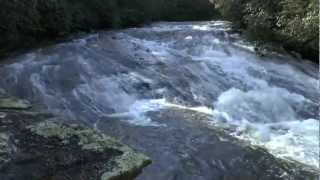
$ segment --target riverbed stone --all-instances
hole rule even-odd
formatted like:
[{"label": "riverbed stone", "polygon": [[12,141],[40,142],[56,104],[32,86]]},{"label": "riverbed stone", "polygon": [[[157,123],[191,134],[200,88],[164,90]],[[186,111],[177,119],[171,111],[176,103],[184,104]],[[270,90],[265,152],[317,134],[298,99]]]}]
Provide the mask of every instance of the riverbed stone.
[{"label": "riverbed stone", "polygon": [[153,164],[145,170],[139,179],[147,180],[152,179],[158,179],[165,180],[174,177],[178,180],[201,179],[201,180],[212,179],[234,180],[238,179],[249,180],[286,180],[290,179],[299,180],[303,180],[308,179],[313,180],[317,180],[320,174],[319,170],[303,164],[280,159],[272,155],[265,149],[258,146],[254,146],[249,142],[240,140],[230,135],[231,129],[215,126],[208,126],[208,123],[212,123],[212,116],[207,114],[187,109],[170,107],[145,114],[155,123],[166,126],[149,127],[133,126],[114,117],[111,119],[107,118],[99,124],[99,129],[104,132],[109,133],[126,143],[135,146],[148,155],[154,160]]},{"label": "riverbed stone", "polygon": [[1,168],[1,164],[8,162],[10,160],[9,155],[9,137],[7,133],[5,133],[1,132],[0,135],[0,166]]},{"label": "riverbed stone", "polygon": [[[84,125],[77,121],[72,121],[57,117],[49,113],[41,112],[34,112],[23,108],[30,104],[26,104],[21,100],[14,100],[10,99],[5,101],[6,107],[6,116],[0,119],[0,179],[3,180],[48,179],[61,180],[70,179],[74,180],[83,179],[90,180],[103,179],[101,180],[133,179],[141,172],[144,167],[151,163],[151,159],[144,155],[137,152],[130,147],[121,143],[115,139],[100,133]],[[15,107],[11,110],[7,107]]]},{"label": "riverbed stone", "polygon": [[11,97],[3,97],[5,98],[0,98],[0,109],[27,109],[31,108],[31,104],[28,101],[24,100]]},{"label": "riverbed stone", "polygon": [[0,88],[0,97],[1,97],[5,96],[6,92],[4,89]]},{"label": "riverbed stone", "polygon": [[6,113],[2,112],[0,112],[0,119],[2,119],[6,117]]}]

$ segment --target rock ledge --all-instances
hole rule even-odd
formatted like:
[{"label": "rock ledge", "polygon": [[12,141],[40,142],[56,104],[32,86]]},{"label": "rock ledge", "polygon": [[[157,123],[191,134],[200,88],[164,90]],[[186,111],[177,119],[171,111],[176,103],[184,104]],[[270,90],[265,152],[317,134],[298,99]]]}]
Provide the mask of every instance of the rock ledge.
[{"label": "rock ledge", "polygon": [[83,179],[90,180],[114,180],[123,179],[127,180],[134,179],[142,170],[146,166],[151,163],[150,159],[144,155],[110,137],[101,134],[74,121],[68,121],[64,119],[55,117],[52,114],[33,111],[30,108],[30,104],[26,101],[8,97],[0,97],[0,180],[34,180],[38,179],[45,180]]}]

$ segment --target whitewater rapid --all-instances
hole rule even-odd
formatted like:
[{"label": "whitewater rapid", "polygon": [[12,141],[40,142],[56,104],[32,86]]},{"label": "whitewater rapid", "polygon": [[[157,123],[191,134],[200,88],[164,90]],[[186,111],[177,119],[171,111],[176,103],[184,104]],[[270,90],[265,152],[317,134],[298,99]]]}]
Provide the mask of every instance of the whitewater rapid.
[{"label": "whitewater rapid", "polygon": [[159,23],[141,28],[135,28],[119,31],[102,32],[50,47],[17,57],[15,63],[2,65],[0,69],[0,84],[11,93],[30,100],[39,106],[57,114],[63,114],[72,118],[88,119],[98,129],[99,123],[104,117],[117,117],[124,121],[137,126],[152,126],[164,128],[168,128],[165,122],[154,122],[148,113],[171,108],[188,110],[208,115],[210,118],[207,123],[208,126],[220,127],[233,136],[265,148],[275,156],[307,164],[319,168],[319,86],[318,67],[310,62],[296,59],[288,55],[272,53],[264,57],[258,56],[254,51],[254,46],[247,42],[230,28],[230,23],[222,21],[207,22]]}]

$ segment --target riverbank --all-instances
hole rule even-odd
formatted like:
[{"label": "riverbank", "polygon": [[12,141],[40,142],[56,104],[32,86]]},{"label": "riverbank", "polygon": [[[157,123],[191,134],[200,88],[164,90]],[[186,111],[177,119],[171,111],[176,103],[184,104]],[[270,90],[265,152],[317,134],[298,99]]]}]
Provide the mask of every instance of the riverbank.
[{"label": "riverbank", "polygon": [[136,26],[150,22],[162,20],[171,21],[196,20],[207,20],[214,17],[218,14],[213,10],[213,6],[206,0],[187,1],[179,0],[172,1],[164,0],[95,0],[83,0],[79,1],[65,0],[22,0],[20,1],[6,0],[0,2],[0,56],[4,56],[9,52],[32,47],[58,39],[63,39],[75,33],[84,32],[91,32],[98,29],[120,28]]},{"label": "riverbank", "polygon": [[254,0],[241,0],[237,1],[231,0],[214,0],[215,5],[217,10],[221,13],[223,17],[233,22],[236,29],[241,29],[241,30],[247,38],[257,42],[257,44],[267,44],[265,43],[279,45],[289,52],[294,51],[301,54],[302,58],[309,59],[319,64],[319,1],[315,0],[284,0],[276,1]]},{"label": "riverbank", "polygon": [[293,1],[289,0],[273,1],[268,2],[260,0],[243,0],[239,1],[227,0],[226,1],[218,0],[211,1],[205,0],[176,0],[172,1],[164,0],[135,1],[121,0],[96,0],[92,1],[84,0],[74,2],[70,0],[38,0],[28,1],[24,0],[20,1],[5,0],[0,2],[0,35],[0,58],[19,51],[36,47],[56,41],[61,39],[65,39],[74,34],[92,32],[101,29],[114,29],[130,27],[135,27],[157,21],[187,21],[210,20],[220,18],[224,18],[233,22],[235,30],[240,31],[244,34],[246,38],[256,43],[259,51],[271,47],[278,47],[280,52],[286,51],[297,57],[301,54],[302,58],[308,59],[318,63],[319,51],[319,3],[315,0],[303,0]]}]

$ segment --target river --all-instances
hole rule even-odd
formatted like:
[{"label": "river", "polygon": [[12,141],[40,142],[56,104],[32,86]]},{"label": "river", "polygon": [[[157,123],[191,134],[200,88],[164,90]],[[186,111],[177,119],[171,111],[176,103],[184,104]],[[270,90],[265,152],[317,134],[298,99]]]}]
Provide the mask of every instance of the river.
[{"label": "river", "polygon": [[139,28],[99,32],[47,47],[37,49],[25,54],[8,58],[6,63],[0,66],[0,85],[12,95],[27,99],[38,108],[73,119],[81,120],[101,132],[114,136],[150,156],[154,161],[138,179],[218,179],[229,174],[228,177],[253,177],[264,173],[262,165],[258,171],[250,170],[257,165],[257,159],[245,157],[243,147],[237,141],[264,148],[275,157],[312,166],[319,169],[319,70],[317,65],[305,60],[299,60],[284,54],[269,53],[265,56],[260,56],[255,53],[253,46],[230,28],[230,23],[222,21],[205,22],[162,22]]}]

